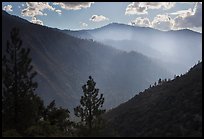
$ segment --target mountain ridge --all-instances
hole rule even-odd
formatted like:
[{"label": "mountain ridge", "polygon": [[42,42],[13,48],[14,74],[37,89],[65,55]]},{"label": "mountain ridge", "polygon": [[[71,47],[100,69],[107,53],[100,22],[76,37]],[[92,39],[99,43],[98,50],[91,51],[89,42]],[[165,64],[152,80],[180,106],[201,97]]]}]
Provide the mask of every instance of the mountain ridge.
[{"label": "mountain ridge", "polygon": [[202,62],[196,65],[190,69],[187,73],[170,81],[164,82],[156,86],[146,89],[145,90],[128,101],[111,110],[107,112],[105,116],[109,123],[110,128],[114,128],[117,136],[121,136],[150,137],[161,137],[161,136],[165,137],[169,136],[171,137],[198,136],[202,136]]},{"label": "mountain ridge", "polygon": [[199,60],[201,60],[202,56],[202,34],[186,29],[182,30],[160,31],[152,28],[144,27],[137,27],[124,24],[113,23],[107,25],[100,28],[89,30],[73,31],[69,31],[63,30],[64,33],[83,39],[92,40],[97,41],[104,44],[109,45],[116,49],[129,52],[134,51],[138,52],[148,57],[152,58],[157,59],[159,63],[170,70],[174,74],[181,74],[183,73]]},{"label": "mountain ridge", "polygon": [[[86,40],[77,38],[64,33],[56,29],[33,24],[28,22],[25,23],[20,21],[26,21],[17,17],[13,18],[13,16],[8,14],[5,17],[3,13],[2,28],[2,54],[5,54],[6,40],[9,40],[9,34],[13,26],[20,28],[20,36],[23,42],[23,46],[29,47],[31,51],[32,62],[36,71],[39,73],[36,79],[39,85],[37,92],[44,100],[46,104],[55,99],[58,105],[71,109],[78,104],[82,91],[81,87],[90,75],[94,78],[100,90],[104,95],[106,99],[105,107],[109,108],[113,107],[130,98],[134,95],[134,90],[141,90],[150,84],[151,82],[160,77],[165,78],[173,76],[166,69],[159,66],[154,60],[150,59],[143,55],[136,52],[132,53],[122,51],[92,40]],[[124,82],[128,83],[125,87]],[[132,83],[138,83],[136,85]]]},{"label": "mountain ridge", "polygon": [[196,34],[203,34],[199,32],[198,32],[188,29],[173,30],[166,31],[162,31],[158,29],[156,29],[149,27],[135,26],[130,25],[122,23],[112,22],[114,23],[110,23],[106,25],[99,27],[91,29],[86,29],[76,30],[66,29],[62,29],[62,31],[69,31],[73,32],[84,31],[89,31],[101,29],[112,26],[122,26],[129,27],[133,29],[135,28],[139,28],[144,29],[144,28],[152,30],[156,30],[162,32],[178,32],[182,31],[181,32],[183,31],[188,32],[192,32]]}]

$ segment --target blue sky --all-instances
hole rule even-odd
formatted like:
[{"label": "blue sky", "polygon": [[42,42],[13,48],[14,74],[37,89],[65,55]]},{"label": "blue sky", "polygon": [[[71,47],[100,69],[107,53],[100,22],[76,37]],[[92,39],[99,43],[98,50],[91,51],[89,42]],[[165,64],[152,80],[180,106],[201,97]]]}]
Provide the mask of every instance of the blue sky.
[{"label": "blue sky", "polygon": [[108,24],[114,22],[121,23],[138,26],[146,26],[166,31],[167,30],[183,29],[184,28],[192,29],[196,31],[201,32],[202,28],[202,3],[194,2],[183,2],[179,3],[169,2],[109,2],[93,2],[95,3],[87,2],[59,2],[55,3],[51,2],[46,2],[42,3],[38,2],[2,2],[2,9],[6,11],[10,14],[19,16],[29,21],[34,23],[56,28],[63,29],[77,30],[86,29],[91,29],[100,27]]}]

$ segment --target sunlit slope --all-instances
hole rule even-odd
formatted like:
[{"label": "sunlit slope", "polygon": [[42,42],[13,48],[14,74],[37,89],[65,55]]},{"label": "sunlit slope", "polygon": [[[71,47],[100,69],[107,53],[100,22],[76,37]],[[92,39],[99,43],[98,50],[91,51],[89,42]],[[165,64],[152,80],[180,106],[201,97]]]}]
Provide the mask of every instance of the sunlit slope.
[{"label": "sunlit slope", "polygon": [[6,42],[9,38],[9,33],[14,26],[20,28],[20,32],[23,42],[23,46],[31,48],[31,54],[34,66],[38,73],[37,80],[39,85],[37,92],[42,96],[46,104],[55,98],[57,104],[65,107],[72,108],[79,104],[79,100],[82,93],[82,85],[86,83],[88,76],[92,76],[97,84],[96,85],[105,96],[105,102],[104,104],[107,109],[118,105],[134,96],[136,91],[142,90],[147,87],[159,78],[164,78],[173,77],[173,75],[169,74],[167,70],[159,66],[156,62],[137,52],[126,52],[95,42],[76,38],[61,32],[60,30],[34,24],[31,23],[18,17],[12,16],[3,11],[2,13],[2,53],[5,53]]}]

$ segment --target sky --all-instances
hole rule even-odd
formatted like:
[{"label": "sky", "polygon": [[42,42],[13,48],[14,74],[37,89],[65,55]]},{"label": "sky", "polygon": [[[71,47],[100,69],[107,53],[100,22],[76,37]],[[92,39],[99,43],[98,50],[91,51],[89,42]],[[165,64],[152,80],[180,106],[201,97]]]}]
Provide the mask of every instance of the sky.
[{"label": "sky", "polygon": [[202,2],[2,2],[2,10],[7,11],[9,14],[16,15],[33,23],[55,28],[73,30],[92,29],[101,27],[111,23],[121,23],[136,26],[149,27],[157,29],[164,31],[173,30],[186,29],[190,29],[202,33]]}]

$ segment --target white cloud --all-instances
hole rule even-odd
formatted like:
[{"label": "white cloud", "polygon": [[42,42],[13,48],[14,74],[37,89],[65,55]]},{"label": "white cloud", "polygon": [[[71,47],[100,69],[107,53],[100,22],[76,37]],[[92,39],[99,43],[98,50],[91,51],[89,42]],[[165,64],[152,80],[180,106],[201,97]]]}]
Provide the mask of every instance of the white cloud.
[{"label": "white cloud", "polygon": [[147,7],[141,4],[143,3],[140,2],[133,2],[127,6],[125,14],[127,15],[128,14],[147,14]]},{"label": "white cloud", "polygon": [[174,20],[168,15],[159,15],[161,14],[157,15],[156,18],[155,16],[152,22],[152,27],[156,29],[162,30],[163,31],[167,31],[172,29],[174,25]]},{"label": "white cloud", "polygon": [[171,13],[168,14],[172,15],[184,15],[188,13],[192,13],[192,9],[190,8],[187,10],[182,10]]},{"label": "white cloud", "polygon": [[37,19],[35,18],[37,17],[32,17],[32,18],[31,22],[36,24],[43,25],[43,22],[41,20]]},{"label": "white cloud", "polygon": [[89,25],[83,22],[80,22],[80,26],[83,27],[87,27]]},{"label": "white cloud", "polygon": [[[129,23],[131,25],[136,25],[141,26],[150,27],[164,31],[172,30],[185,29],[197,30],[201,31],[202,29],[202,4],[198,2],[194,4],[196,5],[195,6],[193,10],[191,8],[187,10],[182,10],[167,14],[158,14],[157,17],[156,15],[152,21],[151,21],[147,18],[143,18],[139,17]],[[177,17],[173,18],[168,15],[175,15]]]},{"label": "white cloud", "polygon": [[26,2],[27,7],[21,11],[21,13],[23,16],[27,16],[32,17],[39,15],[46,15],[48,14],[42,12],[46,9],[48,9],[53,11],[56,9],[54,8],[51,6],[50,6],[48,2]]},{"label": "white cloud", "polygon": [[61,7],[62,8],[68,10],[79,10],[83,8],[87,8],[91,6],[91,4],[95,3],[93,2],[54,2],[53,5],[60,5]]},{"label": "white cloud", "polygon": [[174,21],[171,17],[167,15],[162,15],[160,14],[155,17],[154,18],[152,21],[152,22],[147,18],[143,18],[139,17],[132,21],[131,22],[130,24],[134,26],[136,25],[137,26],[145,27],[149,27],[164,31],[167,31],[172,29],[174,25]]},{"label": "white cloud", "polygon": [[165,10],[173,8],[175,6],[176,2],[163,2],[163,6]]},{"label": "white cloud", "polygon": [[89,19],[94,22],[99,22],[107,20],[110,20],[108,18],[102,15],[91,15],[93,16]]},{"label": "white cloud", "polygon": [[200,3],[196,3],[194,8],[193,11],[191,10],[185,12],[180,14],[174,18],[175,22],[174,28],[176,29],[189,28],[202,27],[202,4]]},{"label": "white cloud", "polygon": [[12,9],[12,5],[6,5],[8,6],[4,6],[3,9],[4,10],[8,12],[10,11],[14,11]]},{"label": "white cloud", "polygon": [[36,19],[36,16],[40,15],[43,16],[47,16],[47,13],[42,12],[46,9],[54,11],[56,11],[55,8],[54,9],[51,5],[50,6],[48,2],[26,2],[26,5],[27,7],[21,11],[21,14],[24,16],[32,17],[32,18],[31,22],[34,23],[38,24],[43,25],[43,22],[40,20]]},{"label": "white cloud", "polygon": [[[40,20],[36,19],[36,16],[45,16],[48,14],[43,11],[46,10],[50,10],[56,12],[60,15],[62,14],[62,11],[60,9],[56,9],[52,6],[51,6],[49,2],[26,2],[26,6],[21,12],[22,15],[25,16],[32,17],[32,18],[31,22],[34,23],[43,25],[43,22]],[[65,9],[78,10],[83,8],[87,8],[91,6],[92,3],[95,3],[93,2],[54,2],[53,5],[60,5],[61,7],[61,8]],[[24,6],[23,3],[22,6]]]},{"label": "white cloud", "polygon": [[59,10],[56,10],[54,11],[61,15],[62,13],[62,11],[58,9]]},{"label": "white cloud", "polygon": [[150,27],[151,25],[151,23],[148,18],[143,18],[139,17],[129,23],[130,24],[134,26],[136,25],[137,26],[146,27]]},{"label": "white cloud", "polygon": [[175,4],[175,2],[143,2],[145,3],[145,7],[146,5],[148,9],[159,9],[163,7],[163,9],[166,9],[164,10],[172,8]]},{"label": "white cloud", "polygon": [[172,8],[175,4],[175,2],[133,2],[127,6],[125,14],[127,15],[130,14],[147,14],[147,10],[150,9],[159,9],[163,7],[164,11],[165,10]]}]

